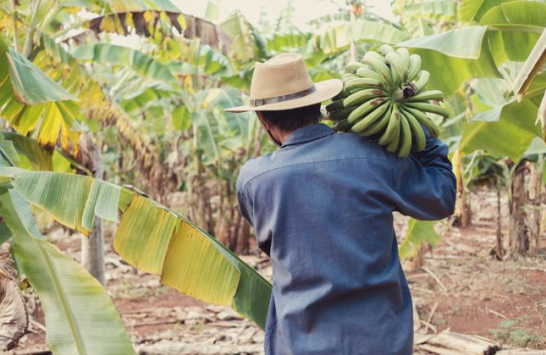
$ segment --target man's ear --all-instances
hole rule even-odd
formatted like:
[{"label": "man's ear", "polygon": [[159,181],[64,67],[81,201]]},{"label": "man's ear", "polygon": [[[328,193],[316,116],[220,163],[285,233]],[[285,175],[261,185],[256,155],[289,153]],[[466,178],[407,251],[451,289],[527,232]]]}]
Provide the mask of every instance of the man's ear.
[{"label": "man's ear", "polygon": [[271,122],[267,119],[263,113],[264,112],[258,111],[256,111],[256,113],[258,117],[265,129],[270,130],[272,126]]}]

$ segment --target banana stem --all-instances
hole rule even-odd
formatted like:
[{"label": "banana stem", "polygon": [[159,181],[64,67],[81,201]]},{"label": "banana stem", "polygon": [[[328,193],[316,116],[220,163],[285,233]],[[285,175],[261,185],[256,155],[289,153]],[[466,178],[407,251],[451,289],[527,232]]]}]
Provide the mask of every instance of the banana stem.
[{"label": "banana stem", "polygon": [[33,43],[33,39],[36,28],[39,9],[41,1],[42,0],[37,0],[33,10],[29,31],[27,35],[23,53],[23,55],[26,59],[30,55],[32,48]]},{"label": "banana stem", "polygon": [[13,43],[14,47],[17,52],[20,52],[19,45],[19,39],[17,25],[16,3],[16,0],[12,0],[11,5],[12,3],[12,10],[11,15],[13,26]]},{"label": "banana stem", "polygon": [[417,94],[417,90],[415,90],[415,86],[410,83],[411,84],[407,85],[400,89],[397,89],[394,93],[392,97],[394,101],[399,102],[405,101],[406,100],[416,95]]},{"label": "banana stem", "polygon": [[401,102],[407,99],[404,94],[404,89],[398,89],[393,93],[392,99],[396,102]]}]

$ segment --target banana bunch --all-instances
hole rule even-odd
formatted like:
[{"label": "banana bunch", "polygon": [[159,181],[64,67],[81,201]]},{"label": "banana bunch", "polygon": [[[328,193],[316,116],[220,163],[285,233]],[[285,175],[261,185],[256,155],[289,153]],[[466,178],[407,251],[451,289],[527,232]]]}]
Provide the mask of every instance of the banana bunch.
[{"label": "banana bunch", "polygon": [[412,151],[418,152],[424,150],[426,145],[426,138],[421,124],[427,128],[432,138],[436,138],[440,132],[438,125],[428,117],[427,113],[437,114],[447,118],[449,115],[446,109],[435,103],[444,99],[443,92],[436,90],[424,90],[430,78],[429,72],[421,69],[421,59],[419,55],[412,54],[405,48],[395,49],[388,45],[383,45],[376,51],[368,51],[360,62],[350,61],[346,67],[346,72],[342,77],[344,84],[343,90],[326,108],[331,119],[337,121],[333,129],[339,131],[351,131],[375,139],[390,152],[395,153],[400,157],[405,157]]}]

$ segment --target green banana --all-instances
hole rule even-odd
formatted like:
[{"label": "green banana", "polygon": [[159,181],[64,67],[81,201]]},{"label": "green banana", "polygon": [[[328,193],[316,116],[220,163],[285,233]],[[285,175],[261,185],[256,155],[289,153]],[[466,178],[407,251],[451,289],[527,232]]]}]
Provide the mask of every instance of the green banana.
[{"label": "green banana", "polygon": [[348,97],[343,100],[343,106],[348,107],[363,103],[369,100],[369,99],[381,96],[386,96],[386,94],[383,90],[379,89],[366,89],[355,92]]},{"label": "green banana", "polygon": [[386,63],[384,58],[377,52],[369,51],[364,56],[362,60],[364,64],[369,65],[373,70],[382,75],[387,83],[391,83],[392,81],[390,70]]},{"label": "green banana", "polygon": [[360,77],[354,74],[348,73],[344,74],[343,74],[341,78],[344,82],[348,82],[347,81],[360,78]]},{"label": "green banana", "polygon": [[400,146],[398,153],[398,157],[403,158],[408,156],[411,151],[412,143],[412,134],[411,129],[409,123],[407,119],[403,114],[400,118],[401,120],[401,130],[399,146]]},{"label": "green banana", "polygon": [[390,102],[385,102],[373,110],[360,120],[353,124],[351,130],[356,133],[360,133],[364,131],[368,127],[381,117],[390,106]]},{"label": "green banana", "polygon": [[393,108],[391,114],[387,127],[381,136],[378,141],[379,144],[384,146],[390,144],[393,140],[397,140],[399,135],[400,129],[400,113],[397,104],[393,104]]},{"label": "green banana", "polygon": [[396,52],[391,52],[393,53],[388,53],[385,57],[385,58],[391,66],[391,68],[394,67],[400,79],[401,80],[405,79],[404,78],[407,74],[407,67],[405,67],[405,65],[404,61],[400,55]]},{"label": "green banana", "polygon": [[404,107],[403,110],[410,113],[411,114],[422,124],[426,127],[429,132],[432,139],[436,138],[440,135],[441,131],[438,125],[429,117],[424,112],[408,107]]},{"label": "green banana", "polygon": [[333,127],[334,130],[338,132],[343,131],[347,131],[351,128],[352,124],[350,123],[345,119],[342,120],[337,122]]},{"label": "green banana", "polygon": [[363,65],[362,63],[355,61],[350,61],[347,65],[345,69],[347,74],[348,73],[354,74],[357,70],[358,69],[362,67]]},{"label": "green banana", "polygon": [[344,87],[338,96],[342,99],[347,97],[351,94],[348,90],[347,91]]},{"label": "green banana", "polygon": [[385,81],[384,77],[380,74],[374,71],[374,70],[367,66],[360,68],[356,71],[356,75],[359,77],[364,78],[370,78],[378,80],[382,82],[387,88],[389,84],[385,82]]},{"label": "green banana", "polygon": [[398,88],[401,86],[402,82],[400,77],[397,71],[393,65],[390,65],[391,74],[392,78],[392,88]]},{"label": "green banana", "polygon": [[410,57],[410,66],[408,72],[408,81],[413,81],[417,75],[418,75],[421,70],[422,61],[420,56],[413,53]]},{"label": "green banana", "polygon": [[415,84],[417,90],[415,91],[419,92],[423,90],[427,84],[429,80],[430,76],[430,74],[429,72],[425,70],[421,70],[419,73],[419,77]]},{"label": "green banana", "polygon": [[402,84],[403,84],[407,83],[408,79],[408,74],[410,66],[410,54],[406,47],[402,47],[397,49],[397,52],[400,56],[403,62],[404,74],[401,78],[402,80]]},{"label": "green banana", "polygon": [[344,107],[343,102],[345,101],[340,99],[338,100],[332,101],[331,103],[325,106],[326,110],[329,112],[331,112],[345,108]]},{"label": "green banana", "polygon": [[394,138],[390,143],[386,145],[386,150],[391,153],[395,153],[398,148],[400,140],[401,130],[401,124],[400,122],[396,128],[396,130]]},{"label": "green banana", "polygon": [[393,133],[393,139],[387,144],[386,145],[386,150],[389,152],[393,153],[397,150],[399,145],[402,126],[401,125],[401,120],[399,120],[399,122],[395,128],[395,130]]},{"label": "green banana", "polygon": [[385,129],[389,122],[393,107],[393,103],[389,101],[389,106],[388,108],[379,120],[378,120],[372,124],[370,126],[360,133],[361,136],[368,137],[378,133],[384,129]]},{"label": "green banana", "polygon": [[414,142],[415,152],[419,152],[424,150],[426,146],[426,137],[422,128],[417,119],[410,113],[406,111],[402,111],[402,115],[403,114],[407,120],[410,126],[414,138]]},{"label": "green banana", "polygon": [[408,101],[407,106],[420,110],[420,111],[432,113],[443,116],[443,117],[447,118],[449,117],[449,113],[444,107],[437,105],[429,103],[423,102],[409,102]]},{"label": "green banana", "polygon": [[329,113],[329,119],[338,121],[339,120],[346,119],[352,113],[355,108],[356,107],[348,107],[338,110],[334,111]]},{"label": "green banana", "polygon": [[410,102],[421,101],[425,101],[434,100],[439,101],[444,100],[444,95],[442,91],[438,90],[431,90],[427,91],[423,91],[414,96],[407,99],[406,101]]},{"label": "green banana", "polygon": [[359,78],[355,79],[352,79],[346,82],[345,83],[345,89],[350,92],[351,90],[360,89],[376,88],[383,89],[385,88],[383,84],[378,80],[369,78]]},{"label": "green banana", "polygon": [[395,52],[395,49],[391,46],[387,44],[383,44],[385,45],[381,45],[377,50],[377,52],[378,52],[384,56],[388,54],[389,53]]},{"label": "green banana", "polygon": [[377,139],[378,144],[385,146],[387,151],[394,153],[401,157],[405,157],[412,151],[423,151],[426,147],[425,128],[433,139],[440,134],[440,128],[426,113],[432,113],[448,117],[448,111],[443,107],[432,103],[444,100],[444,94],[438,90],[425,90],[431,74],[422,68],[422,60],[419,55],[410,53],[406,47],[396,49],[389,45],[382,45],[375,51],[367,51],[360,64],[354,61],[347,64],[346,73],[342,77],[344,88],[326,107],[331,119],[338,121],[333,128],[338,131],[352,131],[362,136]]},{"label": "green banana", "polygon": [[379,98],[372,99],[362,104],[352,111],[348,117],[347,118],[350,123],[353,124],[363,116],[368,113],[375,109],[377,107],[382,104],[387,100],[384,98],[379,97]]}]

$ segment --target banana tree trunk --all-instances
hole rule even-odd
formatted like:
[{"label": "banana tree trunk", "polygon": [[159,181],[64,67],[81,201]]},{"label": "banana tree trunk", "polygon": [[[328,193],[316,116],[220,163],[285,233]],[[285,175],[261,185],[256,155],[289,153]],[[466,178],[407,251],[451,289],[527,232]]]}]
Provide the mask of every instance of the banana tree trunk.
[{"label": "banana tree trunk", "polygon": [[505,256],[505,250],[503,244],[502,226],[501,203],[501,191],[502,187],[500,182],[497,180],[496,184],[497,200],[497,206],[496,229],[496,242],[495,251],[496,257],[500,260]]},{"label": "banana tree trunk", "polygon": [[[82,266],[96,279],[104,286],[105,284],[105,269],[104,234],[102,220],[99,218],[95,218],[94,227],[92,232],[88,238],[82,236]],[[78,159],[83,166],[93,172],[94,178],[103,180],[104,176],[104,170],[101,161],[101,157],[100,150],[101,144],[96,145],[89,136],[85,134],[81,136],[79,144],[80,148]]]},{"label": "banana tree trunk", "polygon": [[527,212],[524,207],[527,203],[527,193],[525,187],[525,178],[529,171],[528,163],[523,162],[515,169],[514,176],[511,187],[512,200],[510,206],[509,251],[505,258],[521,255],[526,255],[529,250],[529,232],[525,222],[527,219]]},{"label": "banana tree trunk", "polygon": [[541,203],[543,171],[543,159],[542,155],[539,155],[539,159],[537,163],[532,165],[531,169],[531,173],[529,195],[529,201],[532,206],[532,225],[530,229],[529,252],[529,256],[535,257],[538,255],[540,234],[541,230],[541,224],[542,214]]},{"label": "banana tree trunk", "polygon": [[[94,229],[88,238],[82,236],[82,264],[84,268],[104,286],[105,284],[105,263],[104,256],[105,258],[104,245],[104,232],[102,219],[96,217],[94,224]],[[99,160],[99,163],[94,174],[94,178],[99,179],[104,179],[104,171]]]}]

